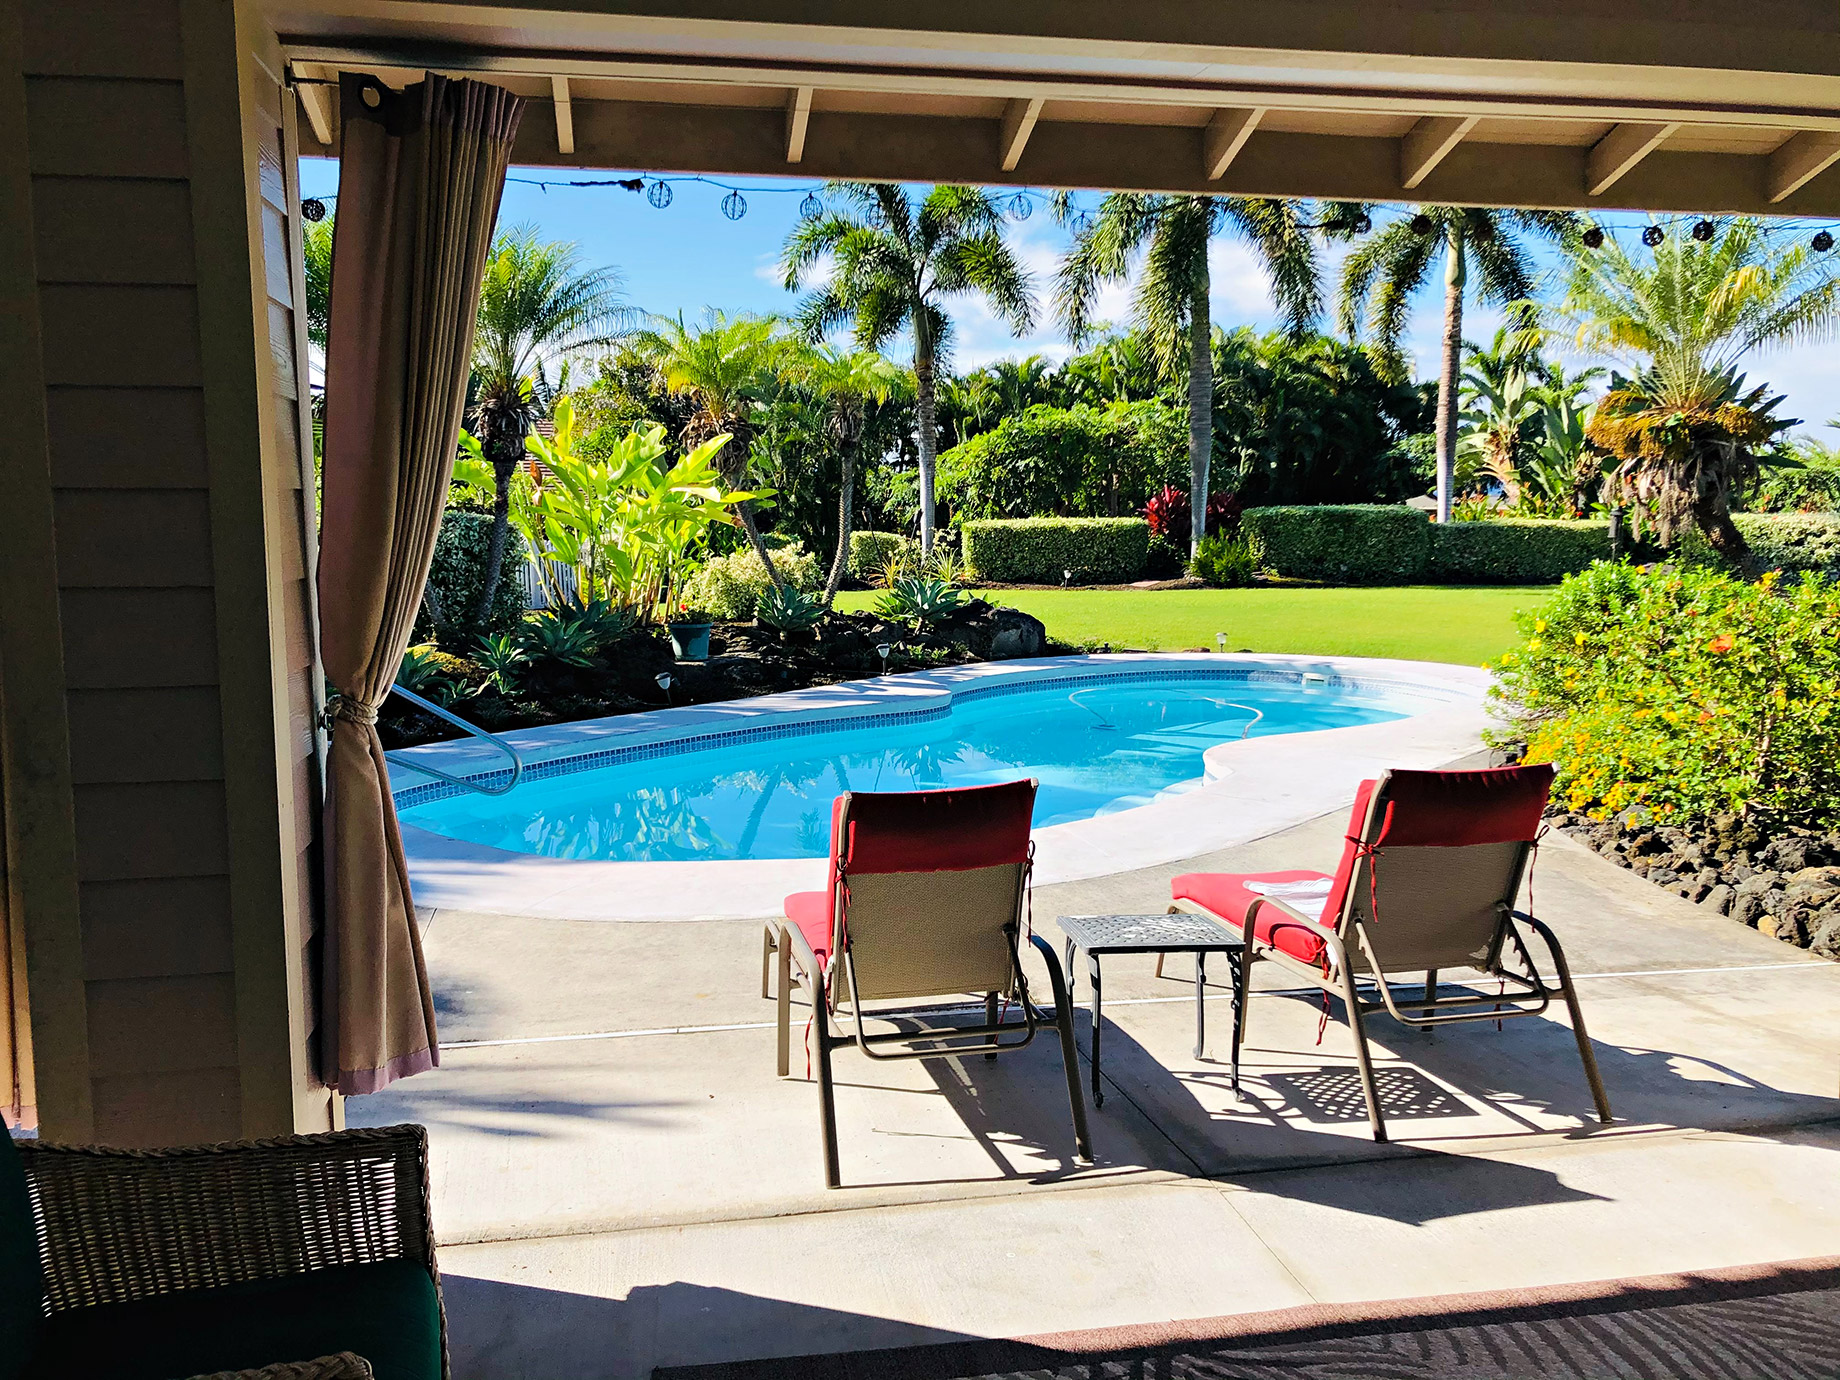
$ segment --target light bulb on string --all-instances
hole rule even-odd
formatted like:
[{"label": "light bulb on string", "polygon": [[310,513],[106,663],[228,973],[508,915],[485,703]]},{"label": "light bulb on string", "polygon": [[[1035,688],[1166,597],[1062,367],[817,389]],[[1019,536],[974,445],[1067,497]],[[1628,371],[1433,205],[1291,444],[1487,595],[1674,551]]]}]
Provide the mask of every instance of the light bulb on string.
[{"label": "light bulb on string", "polygon": [[1365,213],[1360,213],[1354,219],[1350,227],[1355,235],[1365,235],[1372,230],[1372,217]]},{"label": "light bulb on string", "polygon": [[799,203],[798,212],[802,219],[813,220],[823,214],[825,208],[822,200],[815,191],[806,193]]},{"label": "light bulb on string", "polygon": [[723,214],[732,221],[738,221],[745,216],[747,208],[746,200],[738,190],[730,190],[720,203]]},{"label": "light bulb on string", "polygon": [[1582,242],[1587,249],[1598,249],[1604,244],[1605,238],[1604,230],[1595,225],[1591,225],[1582,234]]},{"label": "light bulb on string", "polygon": [[1832,249],[1834,244],[1834,236],[1826,229],[1816,232],[1811,241],[1811,248],[1816,252],[1825,253]]},{"label": "light bulb on string", "polygon": [[663,209],[670,206],[674,198],[674,192],[670,185],[663,181],[654,181],[648,188],[646,192],[647,199],[654,208]]},{"label": "light bulb on string", "polygon": [[1007,209],[1012,218],[1018,221],[1027,221],[1032,214],[1033,204],[1031,199],[1026,192],[1018,192],[1010,199]]},{"label": "light bulb on string", "polygon": [[1659,226],[1651,224],[1643,229],[1641,233],[1641,240],[1644,245],[1652,249],[1660,245],[1665,237],[1663,230]]},{"label": "light bulb on string", "polygon": [[1702,243],[1709,242],[1714,236],[1716,228],[1711,220],[1703,218],[1695,222],[1691,230],[1691,237],[1694,241]]},{"label": "light bulb on string", "polygon": [[324,201],[318,198],[307,198],[301,202],[300,207],[301,216],[308,222],[316,223],[324,219],[327,209]]},{"label": "light bulb on string", "polygon": [[1411,230],[1414,234],[1422,236],[1431,233],[1433,226],[1432,218],[1422,213],[1413,216],[1409,224]]}]

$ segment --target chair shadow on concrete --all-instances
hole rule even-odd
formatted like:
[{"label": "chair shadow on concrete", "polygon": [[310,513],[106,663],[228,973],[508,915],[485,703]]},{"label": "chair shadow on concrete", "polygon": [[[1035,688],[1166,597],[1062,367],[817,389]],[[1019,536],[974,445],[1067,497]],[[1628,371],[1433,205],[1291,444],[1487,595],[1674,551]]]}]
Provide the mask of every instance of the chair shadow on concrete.
[{"label": "chair shadow on concrete", "polygon": [[799,1356],[972,1340],[965,1334],[868,1315],[801,1304],[687,1282],[641,1286],[616,1299],[444,1273],[442,1284],[449,1324],[453,1380],[649,1380],[655,1367],[708,1364],[744,1357]]}]

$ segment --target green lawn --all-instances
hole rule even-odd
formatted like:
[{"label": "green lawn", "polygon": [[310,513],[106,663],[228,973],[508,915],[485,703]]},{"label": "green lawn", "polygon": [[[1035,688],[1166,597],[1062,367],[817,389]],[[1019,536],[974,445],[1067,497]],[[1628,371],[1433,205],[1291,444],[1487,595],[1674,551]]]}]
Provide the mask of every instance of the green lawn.
[{"label": "green lawn", "polygon": [[[1388,588],[1265,587],[1227,590],[1113,590],[1000,589],[979,591],[981,597],[1024,610],[1041,619],[1052,637],[1070,644],[1102,640],[1122,649],[1161,650],[1214,649],[1218,633],[1225,633],[1227,650],[1393,657],[1477,665],[1500,654],[1516,642],[1512,612],[1540,604],[1554,587],[1459,587],[1415,586]],[[838,607],[850,611],[868,608],[879,595],[871,590],[841,593]]]}]

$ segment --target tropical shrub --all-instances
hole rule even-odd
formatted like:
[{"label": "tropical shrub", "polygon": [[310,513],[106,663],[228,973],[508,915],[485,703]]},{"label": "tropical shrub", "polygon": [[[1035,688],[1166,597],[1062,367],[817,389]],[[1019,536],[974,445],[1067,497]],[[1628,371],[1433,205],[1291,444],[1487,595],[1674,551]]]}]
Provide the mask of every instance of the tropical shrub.
[{"label": "tropical shrub", "polygon": [[851,533],[850,550],[850,568],[859,579],[874,582],[877,574],[892,565],[898,566],[910,553],[917,555],[920,547],[917,539],[903,534],[879,531],[856,531]]},{"label": "tropical shrub", "polygon": [[[1170,485],[1151,497],[1144,506],[1143,515],[1154,536],[1166,537],[1186,547],[1191,535],[1192,505],[1188,488]],[[1234,493],[1213,493],[1208,500],[1206,518],[1206,535],[1213,535],[1223,531],[1232,532],[1237,530],[1243,507]]]},{"label": "tropical shrub", "polygon": [[936,622],[963,606],[965,599],[963,593],[946,580],[922,576],[912,576],[897,580],[876,604],[876,612],[883,618],[893,622],[908,622],[918,629]]},{"label": "tropical shrub", "polygon": [[1139,579],[1146,564],[1150,530],[1142,518],[1032,518],[1028,519],[971,521],[963,526],[966,565],[974,578],[997,583],[1118,583]]},{"label": "tropical shrub", "polygon": [[[763,594],[773,586],[754,550],[744,547],[708,561],[684,584],[680,599],[722,620],[743,620],[754,617]],[[799,543],[793,542],[769,550],[769,556],[784,583],[794,590],[810,593],[823,587],[819,561]]]},{"label": "tropical shrub", "polygon": [[1206,584],[1215,587],[1242,587],[1252,583],[1257,566],[1245,537],[1218,534],[1202,540],[1191,563],[1191,572]]},{"label": "tropical shrub", "polygon": [[[505,578],[496,585],[489,615],[483,628],[473,623],[484,582],[486,558],[493,520],[491,512],[451,507],[443,515],[414,636],[421,640],[438,639],[452,646],[468,646],[475,637],[514,630],[524,615],[527,601],[520,581]],[[505,556],[507,565],[525,559],[522,539],[514,531],[509,538]]]},{"label": "tropical shrub", "polygon": [[468,693],[469,685],[478,679],[478,668],[466,658],[440,649],[432,643],[410,645],[405,651],[395,681],[397,685],[428,700],[444,705]]},{"label": "tropical shrub", "polygon": [[1402,505],[1325,505],[1313,507],[1272,507],[1247,509],[1242,518],[1242,528],[1258,568],[1281,577],[1351,584],[1408,583],[1424,579],[1431,536],[1426,514]]},{"label": "tropical shrub", "polygon": [[1096,407],[1084,404],[1065,409],[1039,405],[1003,419],[997,426],[939,455],[937,496],[950,507],[957,524],[972,520],[1042,516],[1097,516],[1140,511],[1149,498],[1167,486],[1186,484],[1186,431],[1179,412],[1164,402],[1152,401]]},{"label": "tropical shrub", "polygon": [[[1735,513],[1732,520],[1748,544],[1753,561],[1761,568],[1791,573],[1814,571],[1840,573],[1840,514],[1810,513]],[[1691,529],[1680,535],[1673,553],[1689,563],[1723,564],[1700,533]]]},{"label": "tropical shrub", "polygon": [[502,695],[514,695],[520,687],[530,662],[528,650],[522,639],[512,632],[479,637],[473,659],[484,673],[486,685]]},{"label": "tropical shrub", "polygon": [[1806,436],[1792,439],[1779,457],[1779,462],[1766,466],[1757,484],[1744,495],[1744,507],[1756,512],[1840,512],[1840,451]]},{"label": "tropical shrub", "polygon": [[1510,709],[1512,726],[1497,742],[1523,741],[1528,760],[1558,766],[1557,800],[1602,818],[1638,806],[1657,818],[1694,822],[1728,810],[1826,827],[1840,822],[1840,584],[1817,577],[1782,585],[1770,574],[1754,584],[1708,568],[1636,568],[1608,561],[1567,579],[1541,609],[1518,616],[1525,643],[1498,661],[1496,696]]},{"label": "tropical shrub", "polygon": [[1611,556],[1608,521],[1493,518],[1489,520],[1431,524],[1427,574],[1434,582],[1523,584],[1552,583]]},{"label": "tropical shrub", "polygon": [[784,587],[767,586],[756,603],[755,616],[760,623],[782,632],[802,631],[811,628],[823,617],[825,610],[822,599],[790,586]]}]

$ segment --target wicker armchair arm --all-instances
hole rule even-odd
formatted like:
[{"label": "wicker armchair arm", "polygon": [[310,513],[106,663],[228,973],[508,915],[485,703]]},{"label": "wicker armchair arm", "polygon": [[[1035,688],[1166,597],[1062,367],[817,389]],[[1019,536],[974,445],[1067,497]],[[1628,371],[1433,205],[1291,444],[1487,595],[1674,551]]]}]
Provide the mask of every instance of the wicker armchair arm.
[{"label": "wicker armchair arm", "polygon": [[20,1142],[44,1271],[47,1308],[51,1311],[130,1301],[184,1291],[279,1278],[321,1268],[411,1259],[435,1269],[427,1194],[425,1130],[409,1125],[164,1150],[136,1151]]},{"label": "wicker armchair arm", "polygon": [[374,1380],[374,1372],[366,1360],[349,1351],[302,1362],[279,1363],[256,1369],[231,1372],[219,1372],[206,1376],[193,1377],[192,1380]]}]

